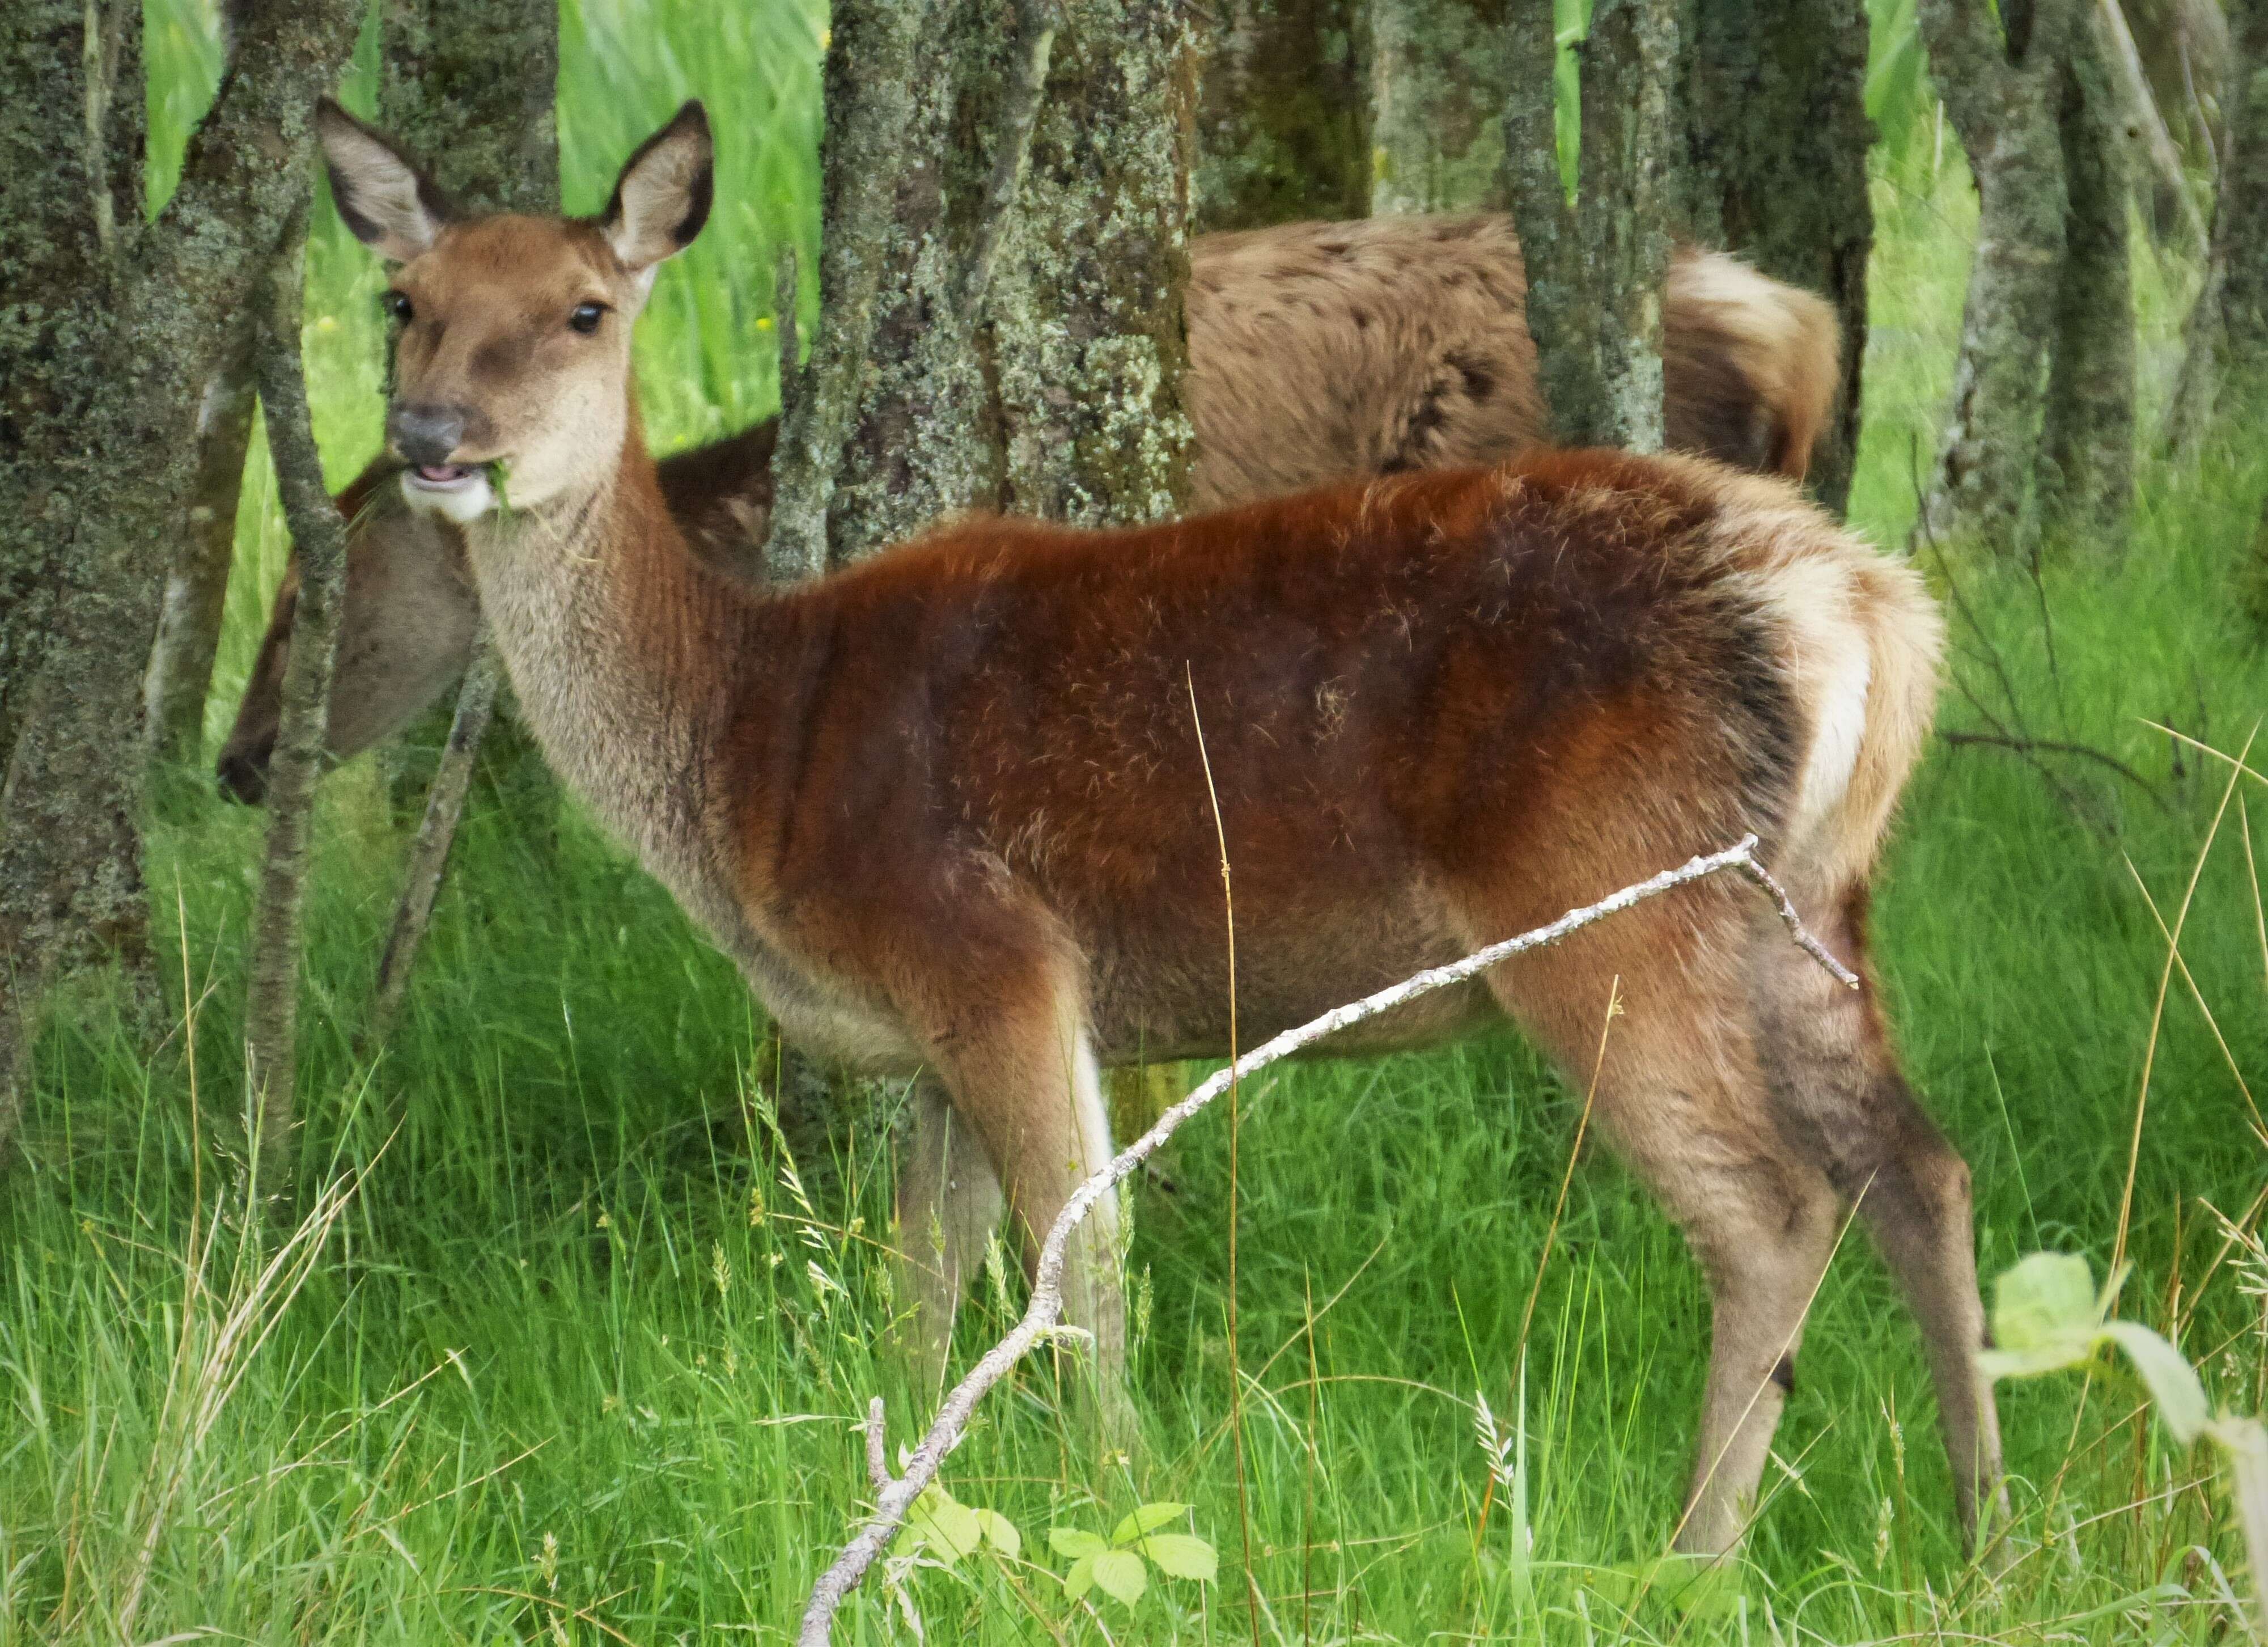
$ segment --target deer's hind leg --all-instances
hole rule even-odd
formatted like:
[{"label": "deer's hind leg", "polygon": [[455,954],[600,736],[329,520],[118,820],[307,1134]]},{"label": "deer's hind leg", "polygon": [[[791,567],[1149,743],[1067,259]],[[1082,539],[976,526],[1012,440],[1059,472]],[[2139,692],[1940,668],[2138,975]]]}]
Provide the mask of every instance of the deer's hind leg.
[{"label": "deer's hind leg", "polygon": [[919,1383],[932,1389],[943,1377],[956,1310],[983,1258],[987,1242],[998,1230],[1005,1200],[991,1157],[979,1134],[956,1114],[948,1089],[932,1075],[924,1074],[916,1083],[909,1126],[900,1149],[895,1213],[902,1347]]},{"label": "deer's hind leg", "polygon": [[1987,1522],[2007,1512],[1996,1407],[1977,1362],[1985,1340],[1985,1322],[1976,1273],[1970,1173],[1967,1165],[1918,1104],[1900,1071],[1882,1017],[1864,943],[1865,894],[1860,889],[1813,924],[1862,978],[1862,991],[1850,992],[1791,946],[1762,941],[1757,955],[1756,1000],[1764,1062],[1786,1132],[1851,1201],[1909,1303],[1922,1333],[1962,1525],[1974,1547],[1980,1535],[1980,1506]]},{"label": "deer's hind leg", "polygon": [[[1737,1545],[1753,1512],[1768,1451],[1789,1391],[1806,1314],[1839,1236],[1840,1202],[1824,1173],[1784,1139],[1772,1114],[1756,1044],[1742,963],[1743,920],[1721,888],[1697,887],[1637,907],[1552,949],[1513,959],[1491,979],[1500,1002],[1550,1052],[1579,1089],[1597,1072],[1594,1122],[1680,1226],[1711,1289],[1712,1313],[1710,1361],[1693,1474],[1675,1540],[1680,1549],[1716,1554]],[[1495,936],[1536,923],[1533,911],[1519,909],[1478,936]],[[1622,1011],[1609,1025],[1607,1002],[1618,985]]]}]

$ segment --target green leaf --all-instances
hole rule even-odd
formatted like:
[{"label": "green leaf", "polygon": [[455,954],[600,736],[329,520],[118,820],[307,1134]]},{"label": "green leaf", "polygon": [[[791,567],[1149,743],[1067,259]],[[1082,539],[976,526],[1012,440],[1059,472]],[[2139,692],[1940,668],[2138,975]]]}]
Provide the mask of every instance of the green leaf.
[{"label": "green leaf", "polygon": [[1084,1558],[1102,1553],[1110,1547],[1100,1535],[1082,1529],[1067,1527],[1050,1527],[1048,1536],[1050,1548],[1059,1555],[1073,1558]]},{"label": "green leaf", "polygon": [[1140,1599],[1147,1586],[1147,1571],[1140,1557],[1129,1549],[1108,1549],[1091,1558],[1094,1584],[1130,1608]]},{"label": "green leaf", "polygon": [[942,1488],[933,1482],[918,1496],[908,1513],[908,1525],[920,1540],[951,1565],[976,1548],[983,1536],[976,1512],[952,1498]]},{"label": "green leaf", "polygon": [[1085,1595],[1094,1583],[1094,1569],[1097,1554],[1107,1553],[1107,1546],[1104,1551],[1081,1555],[1066,1574],[1064,1582],[1068,1599],[1077,1599]]},{"label": "green leaf", "polygon": [[1999,1351],[2017,1355],[2065,1347],[2075,1335],[2091,1343],[2102,1324],[2106,1311],[2095,1289],[2087,1259],[2078,1255],[2037,1252],[2024,1258],[1996,1279],[1992,1315],[1993,1337]]},{"label": "green leaf", "polygon": [[2213,1418],[2205,1393],[2196,1371],[2171,1342],[2148,1327],[2132,1322],[2112,1321],[2102,1332],[2123,1349],[2148,1389],[2161,1421],[2178,1442],[2186,1446],[2205,1429]]},{"label": "green leaf", "polygon": [[1111,1542],[1117,1545],[1127,1545],[1182,1516],[1189,1510],[1189,1504],[1160,1501],[1142,1505],[1120,1521],[1111,1533]]},{"label": "green leaf", "polygon": [[1169,1577],[1211,1583],[1217,1577],[1218,1555],[1211,1543],[1192,1534],[1160,1533],[1145,1538],[1133,1547]]},{"label": "green leaf", "polygon": [[999,1512],[988,1509],[976,1509],[973,1513],[986,1540],[1012,1561],[1020,1555],[1021,1539],[1020,1532],[1013,1523]]}]

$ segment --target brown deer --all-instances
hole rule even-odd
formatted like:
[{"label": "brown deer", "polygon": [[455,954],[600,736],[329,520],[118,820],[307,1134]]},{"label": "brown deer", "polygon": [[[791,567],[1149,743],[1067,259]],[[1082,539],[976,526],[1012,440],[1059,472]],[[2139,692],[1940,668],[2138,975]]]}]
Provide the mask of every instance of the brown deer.
[{"label": "brown deer", "polygon": [[[1545,438],[1518,243],[1506,218],[1475,217],[1312,223],[1200,238],[1193,243],[1188,307],[1191,361],[1184,392],[1197,440],[1191,486],[1197,507],[1216,507],[1352,476],[1492,461]],[[1815,296],[1774,282],[1722,254],[1685,248],[1675,258],[1665,289],[1665,411],[1671,446],[1801,479],[1835,394],[1839,338],[1831,308]],[[352,541],[327,748],[341,761],[405,727],[463,671],[478,616],[454,528],[379,496]],[[771,422],[659,462],[664,499],[699,550],[752,576],[769,521]],[[239,800],[259,800],[280,718],[297,575],[288,567],[233,729],[217,760],[223,790]],[[381,457],[346,493],[358,501],[398,467]]]},{"label": "brown deer", "polygon": [[[589,219],[446,215],[413,165],[380,135],[327,103],[318,128],[345,222],[394,269],[388,299],[400,328],[387,431],[411,505],[453,521],[523,710],[554,765],[735,961],[787,1037],[916,1084],[897,1192],[902,1289],[923,1352],[940,1361],[961,1289],[1005,1209],[1031,1241],[1110,1148],[1097,1070],[1138,1053],[1215,1057],[1227,1050],[1232,990],[1207,755],[1235,881],[1234,1013],[1245,1044],[1752,831],[1813,927],[1863,978],[1870,868],[1933,714],[1942,627],[1918,576],[1838,528],[1787,484],[1691,458],[1551,452],[1336,487],[1152,528],[1098,532],[976,518],[808,585],[758,592],[695,555],[665,505],[633,397],[630,331],[661,262],[690,243],[711,206],[712,144],[701,106],[689,103],[628,161],[607,209]],[[1965,1520],[2000,1472],[1972,1251],[1968,1172],[1902,1080],[1873,983],[1847,991],[1786,941],[1772,910],[1721,880],[1688,887],[1362,1029],[1336,1052],[1426,1045],[1509,1021],[1587,1077],[1603,1133],[1683,1225],[1712,1292],[1712,1350],[1682,1546],[1727,1549],[1749,1515],[1809,1301],[1854,1200],[1920,1321]],[[1108,1208],[1074,1235],[1063,1292],[1116,1389],[1124,1328]],[[1626,1010],[1601,1046],[1602,1017],[1617,979]],[[497,509],[490,465],[506,467],[511,508]]]}]

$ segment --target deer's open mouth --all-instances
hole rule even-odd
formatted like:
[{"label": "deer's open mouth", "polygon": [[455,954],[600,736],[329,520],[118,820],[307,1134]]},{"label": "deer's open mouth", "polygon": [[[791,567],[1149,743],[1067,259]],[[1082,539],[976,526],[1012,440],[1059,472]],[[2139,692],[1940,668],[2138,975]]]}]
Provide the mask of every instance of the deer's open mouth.
[{"label": "deer's open mouth", "polygon": [[453,489],[464,486],[475,478],[475,471],[467,466],[450,464],[438,465],[416,465],[409,471],[414,484],[438,489]]}]

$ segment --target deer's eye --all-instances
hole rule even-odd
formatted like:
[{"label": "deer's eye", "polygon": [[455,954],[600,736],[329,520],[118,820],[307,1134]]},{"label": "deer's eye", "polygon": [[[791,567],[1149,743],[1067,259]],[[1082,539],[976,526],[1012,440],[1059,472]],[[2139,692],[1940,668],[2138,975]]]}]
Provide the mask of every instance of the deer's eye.
[{"label": "deer's eye", "polygon": [[381,300],[386,313],[395,322],[405,325],[412,319],[414,312],[412,302],[407,294],[399,291],[388,291]]},{"label": "deer's eye", "polygon": [[607,310],[607,305],[593,302],[585,302],[576,307],[570,314],[568,324],[576,332],[588,336],[596,332]]}]

